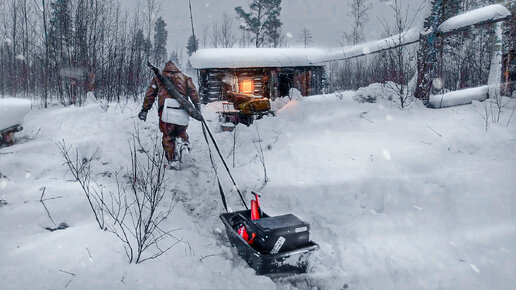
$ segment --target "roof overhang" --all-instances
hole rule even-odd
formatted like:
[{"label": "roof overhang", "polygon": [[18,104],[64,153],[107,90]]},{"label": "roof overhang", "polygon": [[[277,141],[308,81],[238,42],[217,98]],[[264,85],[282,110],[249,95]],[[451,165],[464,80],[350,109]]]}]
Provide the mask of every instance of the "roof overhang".
[{"label": "roof overhang", "polygon": [[324,63],[313,61],[320,59],[326,52],[326,50],[312,48],[308,49],[300,48],[213,48],[211,49],[202,49],[197,51],[191,56],[190,61],[191,65],[196,69],[225,68],[253,68],[276,67],[296,67],[319,66],[324,66]]}]

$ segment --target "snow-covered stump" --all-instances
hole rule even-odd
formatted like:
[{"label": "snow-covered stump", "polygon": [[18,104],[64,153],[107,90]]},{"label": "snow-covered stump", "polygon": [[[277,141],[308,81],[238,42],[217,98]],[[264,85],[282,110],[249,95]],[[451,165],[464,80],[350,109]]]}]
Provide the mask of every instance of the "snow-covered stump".
[{"label": "snow-covered stump", "polygon": [[30,100],[11,98],[7,98],[3,99],[0,99],[0,130],[1,130],[17,125],[22,125],[25,117],[29,112],[31,108],[31,102]]},{"label": "snow-covered stump", "polygon": [[9,98],[0,99],[0,146],[4,143],[8,145],[14,144],[14,133],[22,130],[24,128],[22,126],[26,115],[28,114],[31,109],[31,101],[23,99]]}]

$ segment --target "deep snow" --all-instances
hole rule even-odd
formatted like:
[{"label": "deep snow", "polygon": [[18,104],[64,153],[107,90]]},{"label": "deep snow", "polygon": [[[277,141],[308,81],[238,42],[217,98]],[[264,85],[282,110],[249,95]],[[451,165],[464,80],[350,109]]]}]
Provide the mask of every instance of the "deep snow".
[{"label": "deep snow", "polygon": [[[216,289],[322,288],[327,289],[477,289],[507,289],[516,285],[516,175],[516,124],[514,120],[505,128],[511,110],[503,115],[499,124],[491,124],[486,133],[482,117],[472,105],[433,110],[417,105],[403,112],[390,103],[360,104],[351,100],[355,92],[345,92],[338,98],[334,95],[317,96],[289,101],[279,110],[276,117],[265,118],[248,127],[238,125],[234,175],[241,189],[262,191],[262,205],[269,214],[294,213],[312,224],[312,239],[321,244],[308,275],[275,281],[257,276],[229,245],[218,216],[223,210],[198,122],[191,122],[189,131],[194,149],[189,158],[190,166],[181,171],[167,171],[167,187],[177,204],[166,226],[180,229],[173,234],[183,241],[161,258],[138,265],[128,265],[121,244],[112,234],[99,231],[78,184],[73,183],[54,142],[64,139],[87,156],[100,147],[99,159],[93,161],[96,178],[107,186],[114,186],[113,171],[124,172],[129,164],[128,138],[135,125],[140,126],[148,143],[157,133],[157,117],[154,110],[145,124],[136,119],[140,104],[112,105],[106,113],[99,105],[32,110],[15,146],[0,148],[0,198],[8,203],[0,208],[0,289],[119,289],[160,289],[183,288]],[[46,187],[46,197],[63,197],[45,202],[56,224],[65,220],[71,227],[65,230],[50,232],[43,229],[52,224],[39,200],[42,187]],[[223,132],[215,134],[228,163],[232,164],[233,133]],[[203,109],[214,131],[218,125],[215,112],[219,104],[211,104]],[[262,145],[269,182],[263,183],[263,169],[257,153]],[[231,209],[241,208],[234,191],[229,193]],[[221,179],[228,192],[231,187],[226,175]]]}]

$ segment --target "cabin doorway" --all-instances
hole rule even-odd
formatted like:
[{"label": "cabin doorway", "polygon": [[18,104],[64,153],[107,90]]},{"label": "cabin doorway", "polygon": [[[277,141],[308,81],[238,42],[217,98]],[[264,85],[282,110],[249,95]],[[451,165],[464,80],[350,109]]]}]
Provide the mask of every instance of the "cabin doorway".
[{"label": "cabin doorway", "polygon": [[278,75],[279,87],[278,85],[279,92],[279,96],[282,97],[289,96],[290,90],[294,85],[294,74],[292,73],[279,73]]}]

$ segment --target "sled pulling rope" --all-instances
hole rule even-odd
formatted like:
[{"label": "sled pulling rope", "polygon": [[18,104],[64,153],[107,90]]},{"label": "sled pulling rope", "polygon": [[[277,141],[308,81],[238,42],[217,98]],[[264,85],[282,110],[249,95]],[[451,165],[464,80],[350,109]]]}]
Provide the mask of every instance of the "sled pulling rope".
[{"label": "sled pulling rope", "polygon": [[[166,89],[168,94],[175,99],[176,99],[181,106],[192,118],[201,122],[202,123],[203,133],[208,146],[210,157],[217,179],[222,201],[225,209],[228,211],[227,203],[214,162],[211,151],[208,136],[209,136],[234,186],[243,204],[247,211],[248,207],[247,204],[228,166],[210,129],[201,113],[194,106],[190,101],[179,93],[172,82],[166,77],[162,75],[157,67],[148,62],[147,64],[155,74],[159,81]],[[208,135],[205,135],[207,131]]]},{"label": "sled pulling rope", "polygon": [[[201,122],[205,140],[207,144],[211,162],[215,173],[223,205],[226,211],[219,216],[225,226],[229,241],[237,250],[240,255],[258,275],[264,275],[275,277],[295,274],[306,273],[310,258],[320,246],[310,240],[310,225],[293,215],[270,216],[261,210],[258,193],[252,192],[255,198],[251,203],[250,210],[234,178],[206,121],[200,112],[193,105],[190,101],[179,93],[172,82],[167,78],[161,75],[159,69],[149,62],[148,66],[152,68],[161,84],[165,87],[169,95],[177,100],[181,107],[193,118]],[[225,195],[219,177],[210,145],[210,138],[245,208],[241,211],[229,212]]]}]

